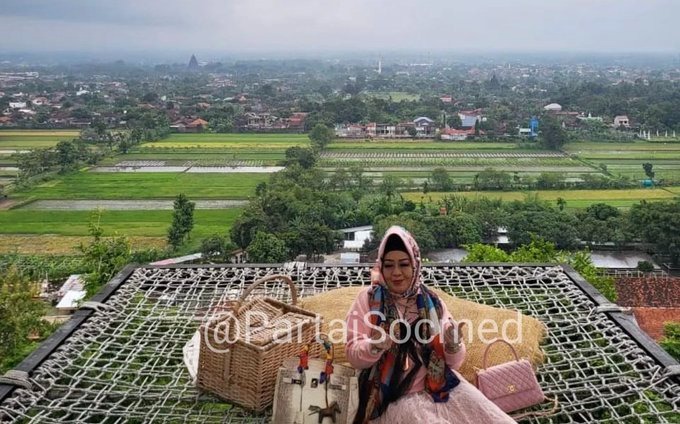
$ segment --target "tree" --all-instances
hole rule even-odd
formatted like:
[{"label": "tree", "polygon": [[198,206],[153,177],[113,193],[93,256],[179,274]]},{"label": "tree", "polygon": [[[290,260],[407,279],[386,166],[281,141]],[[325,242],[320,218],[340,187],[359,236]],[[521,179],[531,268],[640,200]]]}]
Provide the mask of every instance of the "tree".
[{"label": "tree", "polygon": [[655,172],[653,170],[653,164],[648,162],[642,164],[645,174],[649,179],[653,180],[655,176]]},{"label": "tree", "polygon": [[508,236],[513,243],[517,245],[529,244],[534,236],[538,237],[554,243],[560,248],[571,248],[577,246],[578,238],[577,222],[573,215],[560,211],[549,209],[541,211],[534,211],[528,210],[516,212],[510,215],[508,219]]},{"label": "tree", "polygon": [[557,250],[554,244],[539,238],[533,237],[530,242],[519,247],[509,254],[496,247],[480,244],[466,246],[468,253],[463,262],[494,262],[529,263],[533,262],[552,263],[568,263],[610,301],[616,302],[617,296],[613,277],[603,275],[594,265],[588,251],[578,251],[573,253]]},{"label": "tree", "polygon": [[35,299],[35,287],[30,282],[28,278],[22,274],[16,264],[11,264],[0,276],[0,373],[3,373],[18,363],[23,357],[30,346],[29,336],[44,337],[51,328],[42,318],[45,312],[45,304],[41,301]]},{"label": "tree", "polygon": [[388,174],[384,176],[382,181],[380,185],[380,191],[386,195],[389,200],[398,193],[398,189],[402,183],[401,179],[391,174]]},{"label": "tree", "polygon": [[60,167],[60,172],[66,172],[75,168],[80,158],[80,153],[77,146],[73,142],[69,141],[60,141],[55,147],[56,154],[56,158],[57,162]]},{"label": "tree", "polygon": [[236,247],[228,238],[217,234],[214,234],[202,240],[200,250],[203,260],[210,261],[224,261],[228,260],[229,253]]},{"label": "tree", "polygon": [[101,222],[102,211],[99,208],[90,215],[89,230],[90,234],[93,238],[89,245],[81,244],[78,248],[83,254],[87,268],[91,270],[85,277],[88,296],[92,296],[105,284],[121,269],[130,261],[131,253],[131,246],[127,237],[123,236],[104,237],[104,232]]},{"label": "tree", "polygon": [[663,339],[659,343],[667,352],[677,360],[680,361],[680,322],[668,322],[664,324],[664,335]]},{"label": "tree", "polygon": [[453,188],[453,181],[449,174],[445,168],[438,167],[433,170],[430,177],[430,183],[428,186],[428,190],[441,191],[451,191]]},{"label": "tree", "polygon": [[160,97],[157,93],[153,92],[148,92],[142,97],[142,101],[146,102],[147,103],[154,103],[158,101]]},{"label": "tree", "polygon": [[487,190],[505,190],[511,187],[512,183],[512,178],[510,174],[506,172],[493,169],[494,168],[486,168],[486,169],[478,173],[475,177],[473,185],[478,189]]},{"label": "tree", "polygon": [[234,124],[232,118],[214,118],[209,121],[210,128],[212,132],[219,133],[229,133],[233,131]]},{"label": "tree", "polygon": [[168,243],[175,249],[182,245],[189,236],[193,228],[193,214],[195,206],[195,203],[190,201],[185,194],[179,194],[175,200],[173,206],[173,220],[171,226],[168,230]]},{"label": "tree", "polygon": [[285,261],[288,255],[285,243],[274,235],[262,231],[258,231],[252,241],[248,246],[246,250],[250,262],[255,263],[280,263]]},{"label": "tree", "polygon": [[560,150],[567,140],[567,135],[560,122],[552,116],[547,115],[542,119],[541,124],[540,138],[544,147],[551,150]]},{"label": "tree", "polygon": [[558,197],[556,200],[557,205],[560,211],[563,211],[565,208],[567,203],[565,199],[561,197]]},{"label": "tree", "polygon": [[312,147],[316,150],[322,150],[332,141],[335,136],[334,130],[325,125],[321,124],[316,124],[310,132],[309,137]]},{"label": "tree", "polygon": [[640,261],[638,261],[637,268],[639,271],[644,272],[651,272],[654,270],[654,266],[651,262],[644,260]]},{"label": "tree", "polygon": [[629,220],[629,228],[644,242],[655,244],[658,253],[668,256],[672,264],[676,265],[680,263],[680,201],[670,202],[647,202],[643,201],[638,204],[633,205],[630,209],[628,216]]},{"label": "tree", "polygon": [[304,169],[308,169],[312,168],[315,164],[317,159],[317,155],[313,149],[305,148],[298,146],[294,146],[289,148],[285,152],[285,166],[289,166],[295,163],[300,165]]},{"label": "tree", "polygon": [[254,238],[257,232],[267,230],[267,221],[269,217],[263,213],[262,209],[251,208],[247,208],[240,217],[236,219],[230,230],[230,238],[240,248],[245,249],[248,247]]}]

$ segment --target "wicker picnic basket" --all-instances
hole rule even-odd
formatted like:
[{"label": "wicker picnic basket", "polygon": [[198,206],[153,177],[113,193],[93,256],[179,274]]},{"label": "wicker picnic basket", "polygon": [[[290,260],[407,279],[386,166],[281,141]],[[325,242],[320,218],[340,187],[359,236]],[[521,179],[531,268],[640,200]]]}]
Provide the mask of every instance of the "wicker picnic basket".
[{"label": "wicker picnic basket", "polygon": [[[210,392],[225,400],[259,413],[269,407],[273,401],[277,373],[284,360],[298,355],[302,347],[315,340],[317,325],[321,318],[316,314],[297,307],[297,290],[290,277],[283,275],[271,275],[256,281],[245,291],[239,299],[221,307],[225,312],[205,322],[200,328],[200,348],[197,378],[197,388]],[[290,286],[292,305],[267,297],[258,297],[245,302],[246,297],[259,285],[274,280],[283,280]],[[319,353],[321,349],[317,343],[313,344]]]}]

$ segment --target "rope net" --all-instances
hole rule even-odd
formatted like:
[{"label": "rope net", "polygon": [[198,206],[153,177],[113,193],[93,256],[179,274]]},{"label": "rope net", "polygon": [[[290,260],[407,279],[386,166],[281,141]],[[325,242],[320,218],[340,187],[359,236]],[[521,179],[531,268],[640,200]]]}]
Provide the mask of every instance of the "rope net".
[{"label": "rope net", "polygon": [[[194,389],[183,361],[183,348],[212,307],[225,298],[237,298],[248,284],[268,274],[288,273],[296,283],[300,296],[307,296],[346,286],[370,284],[369,266],[323,267],[292,269],[265,267],[138,268],[104,304],[97,306],[90,317],[31,374],[32,390],[17,388],[0,406],[0,422],[50,423],[76,422],[93,423],[135,423],[158,422],[218,423],[267,422],[269,415],[254,415]],[[551,417],[527,418],[523,422],[568,423],[680,423],[680,385],[664,376],[667,371],[657,363],[630,337],[605,314],[597,312],[596,306],[560,267],[518,267],[424,266],[422,272],[425,283],[465,299],[493,306],[517,309],[544,322],[548,328],[548,336],[543,346],[547,359],[537,372],[539,382],[547,397],[559,397],[560,411]],[[255,293],[290,301],[289,289],[285,284],[273,283],[256,289]]]}]

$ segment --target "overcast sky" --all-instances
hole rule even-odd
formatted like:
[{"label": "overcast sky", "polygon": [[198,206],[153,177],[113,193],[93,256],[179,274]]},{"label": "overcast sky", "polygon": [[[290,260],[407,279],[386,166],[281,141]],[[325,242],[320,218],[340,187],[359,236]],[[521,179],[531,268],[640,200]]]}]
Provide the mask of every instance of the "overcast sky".
[{"label": "overcast sky", "polygon": [[432,52],[442,51],[637,52],[680,52],[679,0],[321,0],[0,0],[0,52],[30,51],[35,52],[71,51],[102,52],[110,51],[151,52],[183,51],[242,52],[292,52],[341,50],[346,51],[416,50]]}]

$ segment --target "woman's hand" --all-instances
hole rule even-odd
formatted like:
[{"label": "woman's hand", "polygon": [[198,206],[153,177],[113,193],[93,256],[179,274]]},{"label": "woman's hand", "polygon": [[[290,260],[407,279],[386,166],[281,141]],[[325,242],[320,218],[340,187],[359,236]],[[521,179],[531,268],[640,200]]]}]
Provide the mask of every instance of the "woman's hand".
[{"label": "woman's hand", "polygon": [[444,332],[444,344],[446,351],[450,353],[454,353],[459,351],[462,344],[461,334],[463,334],[463,329],[465,325],[465,322],[461,322],[455,323],[451,318]]},{"label": "woman's hand", "polygon": [[388,333],[383,331],[374,330],[371,335],[371,349],[372,353],[376,354],[382,352],[391,348],[393,342],[390,337]]}]

